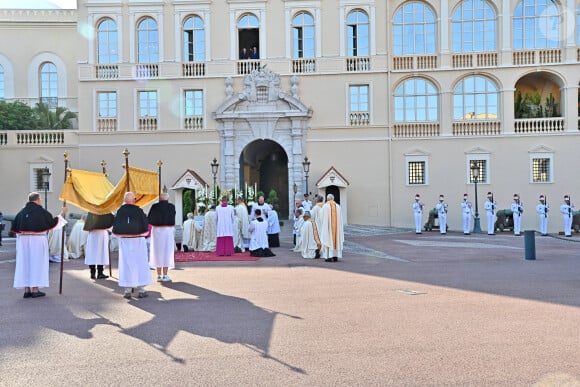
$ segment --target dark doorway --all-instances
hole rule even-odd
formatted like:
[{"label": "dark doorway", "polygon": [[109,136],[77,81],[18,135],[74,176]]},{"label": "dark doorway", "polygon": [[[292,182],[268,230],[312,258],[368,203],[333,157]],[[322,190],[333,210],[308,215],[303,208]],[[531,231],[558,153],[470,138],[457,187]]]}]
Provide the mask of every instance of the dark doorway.
[{"label": "dark doorway", "polygon": [[329,186],[327,186],[325,190],[325,200],[326,202],[326,197],[328,194],[332,194],[334,197],[335,202],[338,204],[340,204],[340,192],[338,187],[333,185]]},{"label": "dark doorway", "polygon": [[187,214],[190,212],[194,213],[194,215],[197,215],[196,210],[196,193],[194,189],[185,188],[183,191],[182,200],[183,206],[182,211],[183,221],[187,220]]},{"label": "dark doorway", "polygon": [[[239,59],[260,59],[259,52],[259,20],[254,14],[245,14],[238,22],[238,41]],[[256,50],[253,50],[255,46]]]},{"label": "dark doorway", "polygon": [[262,191],[267,201],[271,190],[275,190],[278,198],[278,212],[280,218],[287,217],[289,213],[288,202],[288,158],[286,153],[282,147],[277,143],[271,140],[256,140],[247,145],[242,152],[240,156],[240,167],[239,186],[244,188],[246,183],[252,187],[256,185],[258,191]]}]

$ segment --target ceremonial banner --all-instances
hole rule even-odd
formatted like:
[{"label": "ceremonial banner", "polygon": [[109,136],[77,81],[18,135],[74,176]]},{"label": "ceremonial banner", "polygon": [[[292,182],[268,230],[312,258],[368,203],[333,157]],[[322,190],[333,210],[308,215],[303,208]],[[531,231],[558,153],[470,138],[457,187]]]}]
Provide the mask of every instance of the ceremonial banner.
[{"label": "ceremonial banner", "polygon": [[[67,178],[60,195],[60,200],[70,203],[86,211],[100,215],[104,215],[116,211],[123,203],[124,195],[127,188],[127,177],[126,173],[114,187],[103,173],[99,173],[87,171],[72,169]],[[133,167],[129,167],[129,189],[136,194],[136,204],[141,207],[144,207],[156,200],[158,196],[158,173]]]}]

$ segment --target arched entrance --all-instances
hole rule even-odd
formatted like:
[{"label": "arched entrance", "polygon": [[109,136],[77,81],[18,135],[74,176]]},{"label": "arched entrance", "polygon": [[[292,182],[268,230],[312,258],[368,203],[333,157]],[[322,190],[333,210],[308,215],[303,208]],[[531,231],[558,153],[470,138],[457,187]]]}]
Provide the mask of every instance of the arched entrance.
[{"label": "arched entrance", "polygon": [[334,185],[330,185],[332,186],[327,186],[325,189],[325,199],[328,194],[332,194],[334,197],[334,201],[339,204],[340,204],[340,191],[338,187]]},{"label": "arched entrance", "polygon": [[278,198],[278,205],[277,209],[280,216],[289,216],[288,199],[288,158],[284,149],[277,142],[270,140],[255,140],[247,145],[240,154],[239,163],[239,186],[244,187],[246,183],[251,186],[256,185],[258,191],[262,191],[267,200],[271,190],[275,190]]}]

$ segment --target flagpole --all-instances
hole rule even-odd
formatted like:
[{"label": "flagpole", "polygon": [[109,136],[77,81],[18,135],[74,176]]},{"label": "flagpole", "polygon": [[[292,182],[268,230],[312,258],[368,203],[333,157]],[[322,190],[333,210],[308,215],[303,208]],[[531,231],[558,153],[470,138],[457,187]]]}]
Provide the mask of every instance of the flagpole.
[{"label": "flagpole", "polygon": [[125,156],[125,160],[126,180],[126,192],[130,192],[130,179],[129,170],[128,157],[130,153],[126,147],[123,152],[123,155]]},{"label": "flagpole", "polygon": [[[61,237],[61,250],[60,271],[59,294],[62,294],[63,272],[64,268],[64,257],[65,241],[65,237],[66,231],[63,226]],[[66,185],[66,181],[69,170],[68,168],[69,154],[66,150],[63,156],[65,160],[64,163],[64,182]],[[63,207],[66,207],[66,199],[63,202]]]},{"label": "flagpole", "polygon": [[[108,248],[109,268],[109,277],[112,277],[112,265],[110,247],[110,236],[108,239]],[[105,160],[102,160],[100,164],[102,168],[102,172],[105,177],[107,177],[106,168],[107,162],[106,164]]]}]

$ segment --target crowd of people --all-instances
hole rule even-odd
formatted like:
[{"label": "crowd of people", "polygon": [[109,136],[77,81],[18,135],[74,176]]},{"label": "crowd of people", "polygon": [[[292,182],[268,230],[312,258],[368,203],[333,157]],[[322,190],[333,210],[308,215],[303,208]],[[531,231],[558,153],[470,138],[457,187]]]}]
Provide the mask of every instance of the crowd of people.
[{"label": "crowd of people", "polygon": [[[487,235],[495,235],[498,208],[497,202],[494,198],[493,192],[488,192],[484,206]],[[559,209],[563,218],[564,234],[567,238],[572,236],[572,225],[575,208],[570,199],[570,195],[565,195]],[[545,195],[539,195],[535,210],[538,217],[539,231],[542,236],[546,236],[547,234],[549,213],[550,209]],[[513,195],[513,200],[509,208],[513,222],[513,231],[516,236],[521,235],[521,222],[524,211],[524,206],[518,193]],[[471,222],[475,215],[473,203],[469,200],[469,195],[465,193],[461,202],[462,226],[464,235],[470,235],[471,231]],[[449,206],[445,201],[445,197],[441,194],[438,202],[435,206],[441,235],[445,235],[447,231],[447,214]],[[416,194],[412,207],[416,233],[421,235],[423,224],[423,214],[425,205],[421,200],[420,194]]]}]

